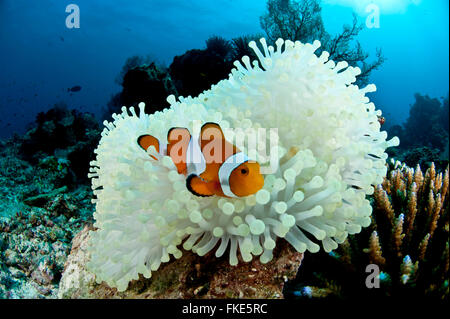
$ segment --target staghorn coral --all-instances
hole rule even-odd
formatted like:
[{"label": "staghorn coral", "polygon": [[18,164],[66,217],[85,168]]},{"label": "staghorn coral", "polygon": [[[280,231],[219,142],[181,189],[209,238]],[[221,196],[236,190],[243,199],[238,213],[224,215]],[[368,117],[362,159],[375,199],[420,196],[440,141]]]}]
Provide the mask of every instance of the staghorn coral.
[{"label": "staghorn coral", "polygon": [[[321,245],[327,253],[339,246],[348,236],[359,232],[370,224],[371,205],[365,196],[374,193],[373,185],[381,183],[386,173],[386,147],[398,145],[398,138],[386,142],[387,132],[381,132],[377,116],[381,114],[364,94],[375,90],[374,84],[362,89],[352,84],[360,72],[358,68],[348,67],[348,63],[328,61],[328,53],[324,52],[318,57],[314,52],[320,47],[320,43],[306,44],[279,39],[274,48],[261,39],[262,52],[253,41],[249,43],[259,60],[252,63],[247,56],[236,62],[230,76],[196,98],[169,97],[170,108],[150,115],[144,113],[145,104],[141,103],[139,115],[130,107],[131,115],[124,106],[121,114],[113,114],[114,122],[106,122],[100,143],[96,150],[97,158],[91,164],[92,187],[96,196],[95,226],[99,229],[91,234],[90,251],[92,258],[88,265],[99,283],[103,281],[121,291],[126,290],[128,283],[141,273],[147,278],[172,256],[179,259],[182,254],[180,246],[201,256],[213,250],[218,258],[228,252],[230,265],[236,265],[240,259],[247,263],[257,255],[263,264],[272,260],[277,237],[282,237],[298,251],[319,252]],[[156,153],[152,147],[147,154],[136,143],[137,136],[150,133],[165,143],[167,131],[173,127],[185,127],[195,133],[201,123],[216,122],[224,129],[226,139],[234,142],[251,157],[267,167],[273,158],[277,160],[275,170],[266,176],[264,186],[257,194],[243,198],[196,197],[185,188],[185,176],[178,174],[170,158]],[[278,135],[258,134],[260,146],[275,140],[278,144],[268,156],[263,147],[252,148],[238,142],[247,129],[270,128],[278,128]],[[231,131],[227,128],[241,128],[240,132]]]},{"label": "staghorn coral", "polygon": [[[400,298],[423,297],[443,298],[448,299],[449,232],[449,210],[448,206],[449,188],[449,169],[439,173],[435,171],[434,164],[423,174],[419,165],[414,169],[400,163],[391,161],[387,177],[382,184],[377,187],[373,196],[374,210],[372,215],[373,223],[359,234],[348,238],[346,242],[335,253],[314,258],[308,259],[304,266],[311,267],[316,273],[302,267],[296,283],[288,289],[301,292],[305,285],[312,291],[321,291],[332,284],[341,287],[342,298],[385,296]],[[372,263],[380,267],[380,289],[368,289],[365,285],[365,278],[368,274],[364,272],[367,265]],[[335,263],[337,271],[332,273],[314,267],[322,263],[331,264]],[[329,297],[333,295],[333,290],[327,290]],[[306,265],[309,259],[310,265]],[[343,277],[346,281],[342,282]]]}]

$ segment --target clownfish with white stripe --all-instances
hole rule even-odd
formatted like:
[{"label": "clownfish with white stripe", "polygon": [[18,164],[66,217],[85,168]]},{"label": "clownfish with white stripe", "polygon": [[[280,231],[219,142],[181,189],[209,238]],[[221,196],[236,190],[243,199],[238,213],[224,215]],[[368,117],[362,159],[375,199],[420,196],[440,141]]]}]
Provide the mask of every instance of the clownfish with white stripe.
[{"label": "clownfish with white stripe", "polygon": [[244,197],[254,194],[264,186],[264,179],[260,172],[260,164],[251,160],[234,145],[226,141],[222,130],[217,123],[205,123],[201,129],[200,136],[192,136],[187,128],[170,128],[167,137],[168,145],[161,145],[158,139],[151,135],[142,135],[136,141],[146,152],[152,145],[159,154],[170,156],[176,166],[178,173],[186,176],[186,185],[188,190],[196,196]]}]

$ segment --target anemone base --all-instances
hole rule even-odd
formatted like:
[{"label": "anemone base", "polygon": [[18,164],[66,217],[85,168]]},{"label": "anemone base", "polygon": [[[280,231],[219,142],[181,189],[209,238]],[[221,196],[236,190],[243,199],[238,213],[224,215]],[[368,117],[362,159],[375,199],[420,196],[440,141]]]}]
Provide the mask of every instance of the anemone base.
[{"label": "anemone base", "polygon": [[146,279],[142,276],[137,280],[131,281],[126,292],[118,292],[116,288],[110,288],[106,283],[96,284],[94,276],[85,269],[85,264],[90,258],[86,249],[89,238],[89,231],[93,227],[85,227],[74,239],[71,253],[66,263],[62,278],[58,298],[165,298],[169,299],[192,298],[283,298],[283,286],[286,281],[295,277],[303,258],[303,254],[296,252],[294,248],[285,241],[280,238],[274,251],[274,258],[266,264],[262,264],[257,258],[246,264],[240,259],[237,266],[229,266],[228,255],[217,259],[212,252],[202,257],[200,257],[190,251],[184,251],[180,259],[174,259],[161,265],[157,272],[152,272],[152,278]]}]

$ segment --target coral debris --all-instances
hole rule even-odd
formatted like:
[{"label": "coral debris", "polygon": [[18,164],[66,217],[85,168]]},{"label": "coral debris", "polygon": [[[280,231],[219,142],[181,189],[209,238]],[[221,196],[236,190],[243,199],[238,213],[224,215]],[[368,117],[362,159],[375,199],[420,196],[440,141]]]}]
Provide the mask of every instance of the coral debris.
[{"label": "coral debris", "polygon": [[5,142],[0,142],[0,298],[56,298],[60,279],[67,256],[70,252],[71,240],[85,224],[91,222],[93,206],[90,202],[91,193],[88,185],[81,185],[70,189],[66,186],[62,186],[68,179],[70,174],[67,160],[50,156],[42,157],[34,166],[20,159],[18,153],[23,140],[17,137]]}]

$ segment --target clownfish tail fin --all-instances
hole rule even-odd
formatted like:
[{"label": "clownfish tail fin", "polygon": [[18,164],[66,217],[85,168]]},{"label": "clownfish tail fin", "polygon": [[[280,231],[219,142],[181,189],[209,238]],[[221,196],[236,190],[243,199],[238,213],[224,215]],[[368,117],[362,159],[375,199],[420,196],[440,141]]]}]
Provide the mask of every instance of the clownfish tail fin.
[{"label": "clownfish tail fin", "polygon": [[[159,153],[160,149],[160,147],[159,140],[153,136],[149,135],[141,135],[137,140],[138,145],[143,149],[146,151],[147,151],[150,146],[154,146],[157,152]],[[158,159],[151,155],[151,157],[156,160]]]}]

